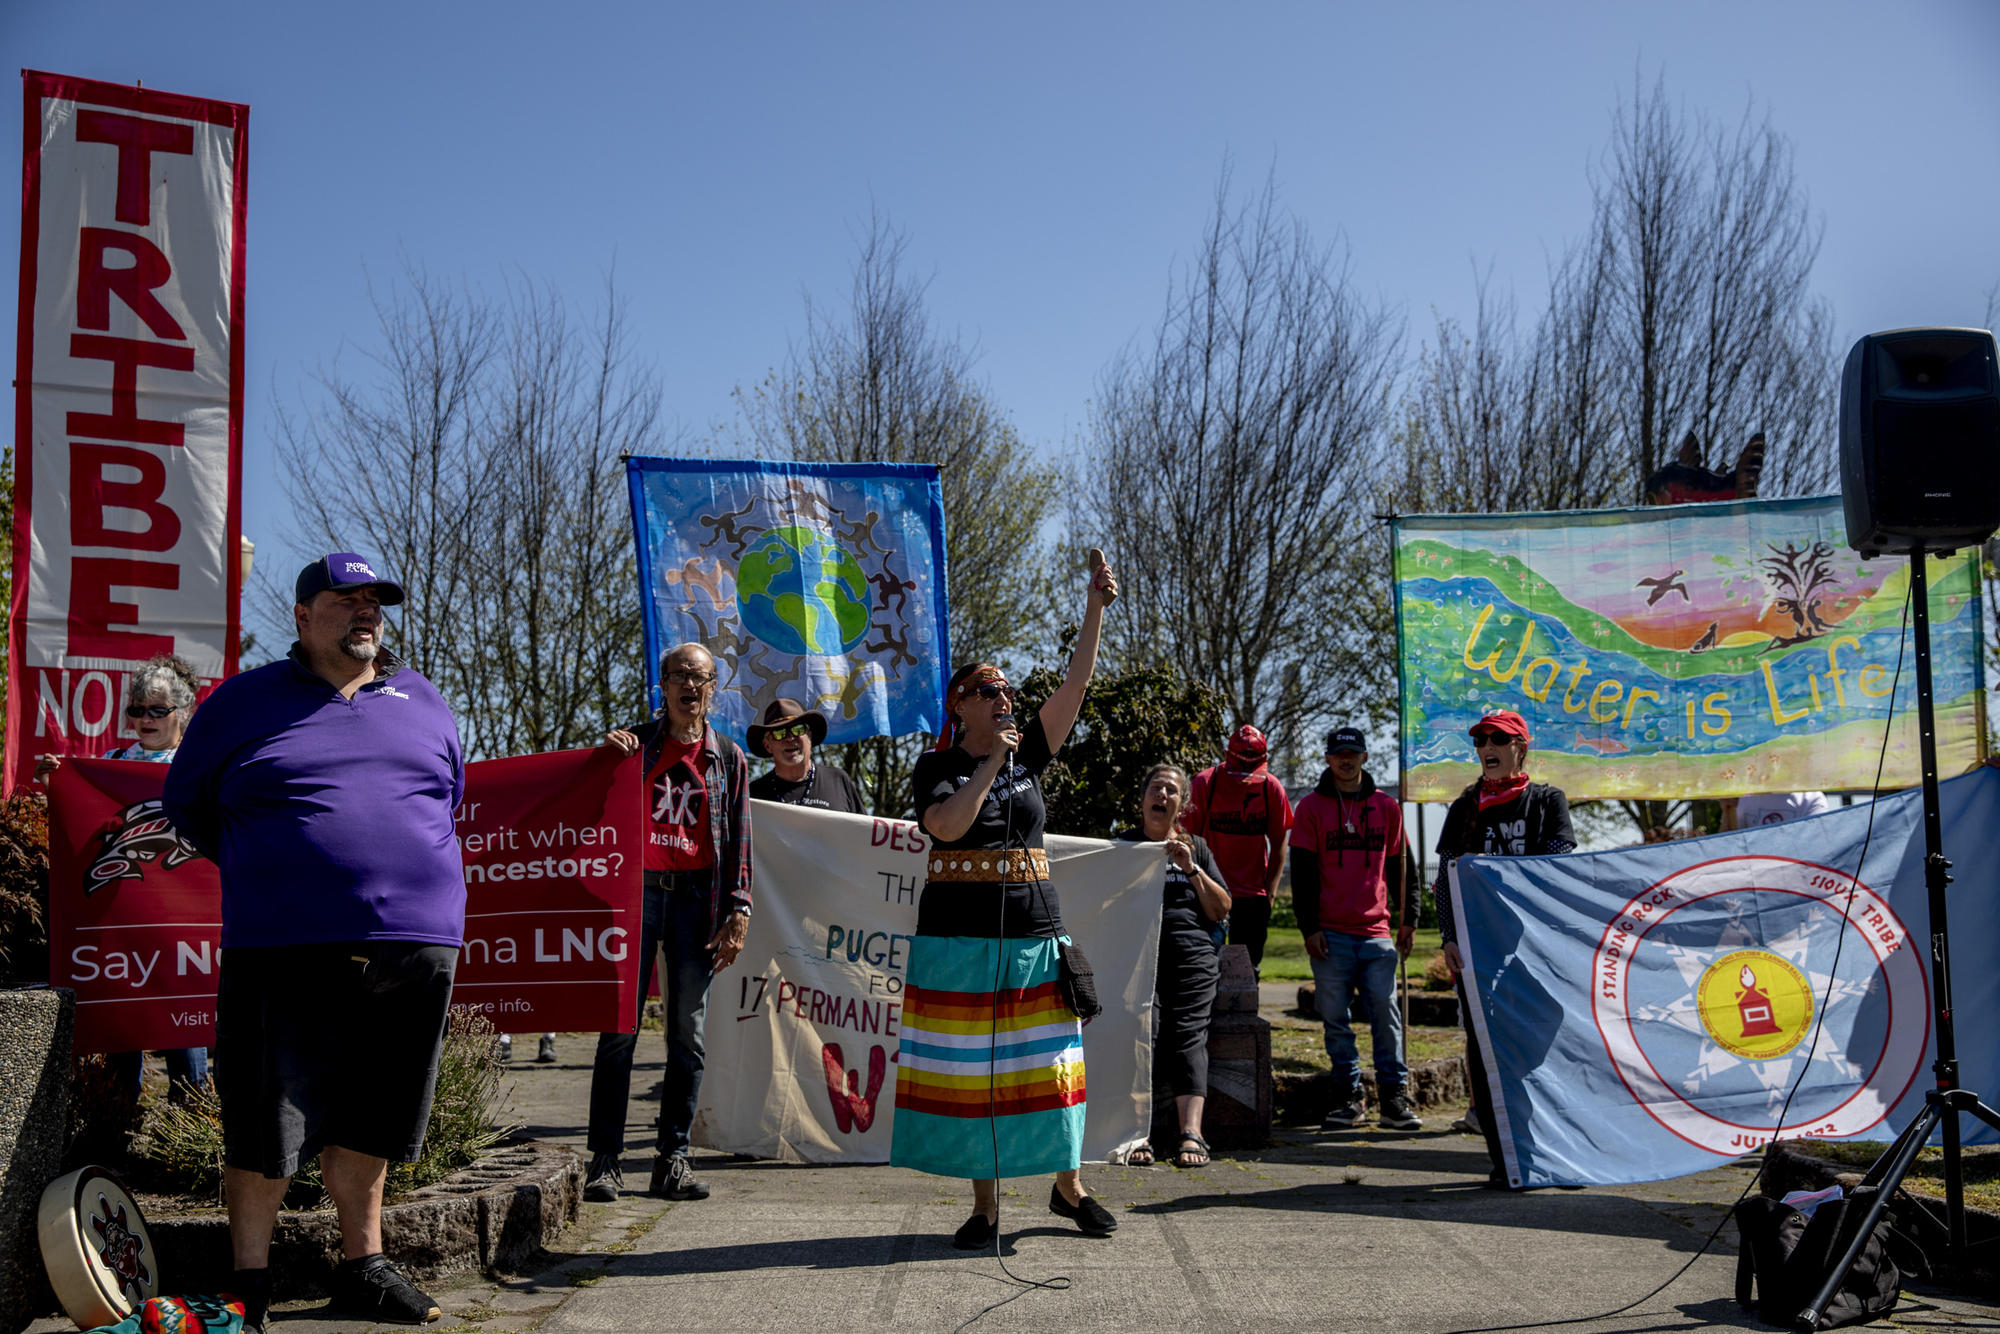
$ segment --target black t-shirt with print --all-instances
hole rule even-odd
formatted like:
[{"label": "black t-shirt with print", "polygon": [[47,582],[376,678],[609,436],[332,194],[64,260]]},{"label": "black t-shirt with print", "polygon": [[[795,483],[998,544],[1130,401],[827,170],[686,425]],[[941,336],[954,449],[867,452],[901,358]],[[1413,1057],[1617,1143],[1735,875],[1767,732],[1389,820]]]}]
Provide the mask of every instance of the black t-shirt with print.
[{"label": "black t-shirt with print", "polygon": [[[1058,935],[1061,909],[1052,883],[1000,885],[995,882],[928,881],[919,902],[918,935],[1024,938]],[[1043,848],[1046,810],[1038,779],[1054,757],[1039,715],[1028,723],[1013,762],[995,779],[972,824],[960,839],[946,841],[932,836],[933,855],[959,850]],[[919,756],[911,780],[920,825],[929,808],[951,797],[971,779],[985,757],[969,755],[960,745]]]},{"label": "black t-shirt with print", "polygon": [[803,779],[787,783],[774,769],[752,781],[748,790],[753,798],[775,802],[855,814],[866,813],[866,803],[857,785],[843,770],[831,765],[814,765]]}]

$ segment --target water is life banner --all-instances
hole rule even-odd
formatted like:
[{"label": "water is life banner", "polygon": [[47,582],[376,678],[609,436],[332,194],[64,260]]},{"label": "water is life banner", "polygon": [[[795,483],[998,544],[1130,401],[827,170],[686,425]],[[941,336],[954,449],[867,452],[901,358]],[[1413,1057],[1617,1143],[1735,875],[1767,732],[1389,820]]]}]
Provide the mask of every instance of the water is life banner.
[{"label": "water is life banner", "polygon": [[[1530,771],[1576,800],[1711,798],[1775,791],[1872,789],[1887,725],[1886,788],[1919,781],[1914,660],[1905,616],[1911,569],[1908,557],[1862,558],[1846,546],[1841,499],[1833,496],[1559,513],[1402,517],[1394,525],[1405,800],[1449,801],[1475,774],[1467,727],[1495,708],[1521,712],[1534,735]],[[1984,755],[1982,633],[1976,549],[1927,562],[1940,772],[1957,773]]]}]

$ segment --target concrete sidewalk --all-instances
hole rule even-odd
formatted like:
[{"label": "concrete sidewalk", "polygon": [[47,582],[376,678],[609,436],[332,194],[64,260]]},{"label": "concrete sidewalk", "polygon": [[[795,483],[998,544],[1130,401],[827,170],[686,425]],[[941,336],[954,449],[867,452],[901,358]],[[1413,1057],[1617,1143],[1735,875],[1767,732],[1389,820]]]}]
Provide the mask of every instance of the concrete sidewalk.
[{"label": "concrete sidewalk", "polygon": [[[1047,1211],[1047,1179],[1004,1182],[1001,1222],[1007,1268],[1028,1279],[1070,1278],[1068,1291],[1034,1290],[981,1319],[976,1330],[1444,1331],[1581,1317],[1577,1330],[1769,1329],[1734,1306],[1735,1232],[1726,1225],[1707,1255],[1693,1258],[1754,1173],[1737,1165],[1650,1186],[1514,1193],[1483,1190],[1486,1161],[1478,1138],[1442,1129],[1456,1112],[1426,1113],[1432,1128],[1410,1136],[1364,1128],[1323,1137],[1308,1127],[1282,1127],[1271,1149],[1224,1155],[1205,1169],[1087,1167],[1084,1180],[1120,1220],[1113,1237],[1089,1240]],[[947,1331],[1016,1290],[993,1257],[952,1251],[948,1237],[970,1211],[967,1186],[888,1167],[795,1167],[698,1153],[696,1164],[715,1192],[709,1201],[669,1204],[642,1196],[651,1153],[627,1155],[628,1195],[614,1205],[590,1206],[536,1276],[432,1285],[448,1314],[435,1331],[786,1330]],[[564,1034],[557,1066],[514,1065],[503,1085],[525,1134],[580,1146],[594,1037]],[[1932,1326],[1994,1327],[1994,1307],[1927,1293],[1906,1294],[1900,1317]],[[318,1334],[357,1334],[372,1327],[333,1316],[317,1303],[280,1310],[283,1326]],[[635,1096],[628,1143],[647,1146],[657,1102]],[[1626,1316],[1589,1319],[1641,1297],[1693,1259],[1686,1275]],[[641,1061],[633,1086],[643,1094],[662,1067]],[[645,1034],[640,1055],[659,1053],[658,1035]]]}]

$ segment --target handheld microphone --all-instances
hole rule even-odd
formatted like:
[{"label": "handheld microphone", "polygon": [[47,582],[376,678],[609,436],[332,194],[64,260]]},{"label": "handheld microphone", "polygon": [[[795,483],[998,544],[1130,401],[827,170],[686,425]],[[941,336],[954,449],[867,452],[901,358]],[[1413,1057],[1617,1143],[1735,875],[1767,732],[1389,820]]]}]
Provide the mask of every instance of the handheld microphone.
[{"label": "handheld microphone", "polygon": [[[1015,726],[1016,720],[1015,714],[1011,711],[995,716],[995,728],[1011,728]],[[1016,750],[1012,745],[1005,747],[1006,762],[1011,765]]]}]

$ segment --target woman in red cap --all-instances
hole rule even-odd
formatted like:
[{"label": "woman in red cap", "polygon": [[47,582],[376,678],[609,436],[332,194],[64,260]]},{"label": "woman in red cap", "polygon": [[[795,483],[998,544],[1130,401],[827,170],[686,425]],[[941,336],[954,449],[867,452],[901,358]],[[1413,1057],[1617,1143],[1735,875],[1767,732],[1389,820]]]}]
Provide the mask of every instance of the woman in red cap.
[{"label": "woman in red cap", "polygon": [[1557,854],[1572,851],[1576,845],[1565,794],[1553,785],[1532,782],[1525,767],[1531,738],[1525,718],[1512,710],[1498,710],[1483,717],[1469,729],[1481,775],[1450,806],[1438,844],[1439,872],[1433,891],[1446,959],[1456,985],[1467,1038],[1467,1063],[1475,1103],[1466,1116],[1484,1135],[1492,1166],[1487,1185],[1505,1189],[1509,1184],[1494,1115],[1482,1113],[1487,1086],[1487,1065],[1471,1020],[1470,1001],[1462,979],[1463,962],[1449,888],[1449,866],[1460,855],[1511,856]]}]

